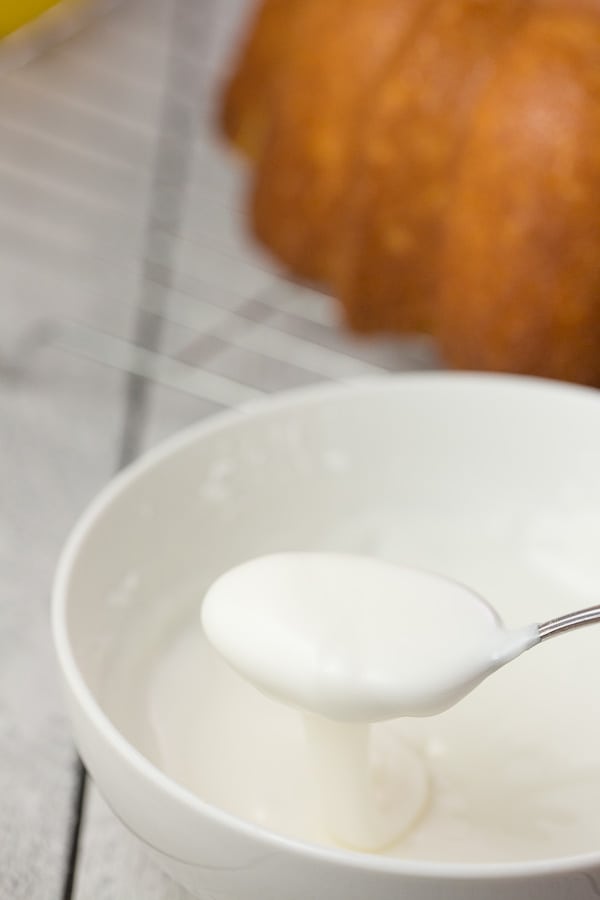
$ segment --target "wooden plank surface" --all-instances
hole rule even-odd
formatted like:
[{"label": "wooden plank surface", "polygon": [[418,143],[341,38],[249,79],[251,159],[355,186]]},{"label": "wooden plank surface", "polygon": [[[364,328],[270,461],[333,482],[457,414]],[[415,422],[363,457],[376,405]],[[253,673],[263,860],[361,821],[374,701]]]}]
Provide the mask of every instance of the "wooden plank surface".
[{"label": "wooden plank surface", "polygon": [[[78,841],[73,845],[78,771],[59,691],[49,629],[49,587],[60,546],[80,510],[121,464],[184,426],[246,396],[353,374],[431,365],[428,348],[418,343],[352,340],[338,332],[333,306],[317,293],[282,282],[270,262],[250,244],[240,210],[244,173],[214,137],[212,122],[215,92],[226,55],[252,0],[130,0],[53,52],[0,80],[0,474],[3,499],[0,534],[0,900],[182,900],[184,894],[157,871],[91,786],[87,787]],[[131,340],[166,354],[197,372],[191,394],[119,370],[140,368]]]}]

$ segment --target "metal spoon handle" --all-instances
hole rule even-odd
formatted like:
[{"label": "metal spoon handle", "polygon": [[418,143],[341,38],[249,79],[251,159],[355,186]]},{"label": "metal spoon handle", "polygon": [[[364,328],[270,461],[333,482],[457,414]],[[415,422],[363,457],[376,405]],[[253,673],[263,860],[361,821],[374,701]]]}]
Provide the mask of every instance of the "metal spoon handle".
[{"label": "metal spoon handle", "polygon": [[540,641],[552,636],[589,624],[596,622],[600,622],[600,606],[596,605],[591,607],[573,612],[553,619],[538,625],[538,633]]}]

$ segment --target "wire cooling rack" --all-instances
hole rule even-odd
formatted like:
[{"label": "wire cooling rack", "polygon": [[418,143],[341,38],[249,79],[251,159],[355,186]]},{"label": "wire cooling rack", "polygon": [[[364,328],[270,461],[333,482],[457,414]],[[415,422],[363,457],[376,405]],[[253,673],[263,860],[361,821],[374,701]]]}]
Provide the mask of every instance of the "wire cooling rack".
[{"label": "wire cooling rack", "polygon": [[[234,43],[252,4],[251,0],[130,0],[32,67],[11,72],[4,80],[4,97],[9,99],[0,133],[8,137],[0,157],[0,198],[10,200],[4,223],[13,268],[30,262],[49,271],[48,289],[70,292],[119,290],[119,305],[128,328],[102,322],[103,316],[78,316],[75,300],[67,316],[52,309],[25,322],[3,355],[4,376],[20,378],[41,354],[58,350],[125,371],[222,406],[236,405],[263,393],[322,380],[334,380],[381,372],[435,367],[437,361],[428,342],[422,339],[360,338],[344,333],[334,301],[313,288],[289,281],[249,239],[243,212],[246,171],[220,141],[213,123],[220,85]],[[126,184],[137,184],[135,223],[132,216]],[[32,166],[18,154],[33,141],[37,155]]]},{"label": "wire cooling rack", "polygon": [[0,58],[0,113],[0,385],[4,511],[8,529],[2,532],[5,607],[2,635],[19,649],[2,661],[0,712],[19,708],[20,731],[8,727],[9,753],[0,815],[0,897],[34,900],[172,896],[164,882],[129,857],[129,846],[87,780],[62,730],[62,707],[51,689],[54,669],[44,605],[58,542],[83,504],[109,476],[157,440],[216,409],[238,405],[259,395],[320,381],[434,366],[436,361],[426,340],[360,339],[343,331],[334,301],[310,287],[289,281],[249,238],[244,212],[247,173],[219,139],[214,124],[219,88],[229,54],[253,0],[121,0],[111,12],[90,0],[74,0],[94,12],[93,21],[69,21],[67,28],[19,35],[21,51]]}]

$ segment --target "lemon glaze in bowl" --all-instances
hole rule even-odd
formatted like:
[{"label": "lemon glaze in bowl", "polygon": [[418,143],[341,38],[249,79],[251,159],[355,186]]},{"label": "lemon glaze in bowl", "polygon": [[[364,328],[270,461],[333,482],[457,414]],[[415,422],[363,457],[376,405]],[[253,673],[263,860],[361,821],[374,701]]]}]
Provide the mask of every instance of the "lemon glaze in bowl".
[{"label": "lemon glaze in bowl", "polygon": [[[486,594],[507,619],[526,622],[594,601],[600,573],[594,542],[600,533],[600,403],[595,391],[514,377],[433,374],[400,376],[295,392],[212,418],[168,441],[117,477],[96,500],[74,530],[60,561],[54,589],[54,634],[76,740],[86,765],[117,816],[150,848],[166,870],[197,897],[247,900],[364,899],[420,898],[595,897],[600,868],[600,820],[585,852],[507,862],[473,863],[434,859],[401,859],[350,852],[275,833],[202,799],[163,771],[147,750],[143,723],[128,720],[107,687],[123,661],[123,642],[144,631],[146,621],[167,631],[180,613],[173,602],[185,584],[206,584],[231,565],[266,551],[327,546],[334,532],[354,550],[357,526],[362,549],[370,549],[392,521],[404,544],[405,561],[458,576]],[[564,641],[547,661],[531,658],[523,686],[535,708],[544,700],[540,687],[552,671],[564,692],[563,715],[570,697],[582,722],[573,746],[584,743],[596,714],[594,683],[594,637]],[[496,563],[485,568],[485,547]],[[188,604],[202,597],[184,592]],[[566,728],[558,708],[557,728]]]}]

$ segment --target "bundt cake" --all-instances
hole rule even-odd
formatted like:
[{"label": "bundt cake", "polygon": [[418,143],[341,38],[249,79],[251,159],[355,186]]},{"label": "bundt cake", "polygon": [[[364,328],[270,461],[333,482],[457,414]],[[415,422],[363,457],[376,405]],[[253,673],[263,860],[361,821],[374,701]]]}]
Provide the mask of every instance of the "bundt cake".
[{"label": "bundt cake", "polygon": [[423,332],[433,334],[447,362],[457,367],[515,371],[600,385],[600,0],[264,0],[250,29],[225,94],[222,123],[229,140],[247,154],[254,168],[250,215],[256,236],[292,273],[319,282],[338,297],[350,326],[358,331]]}]

